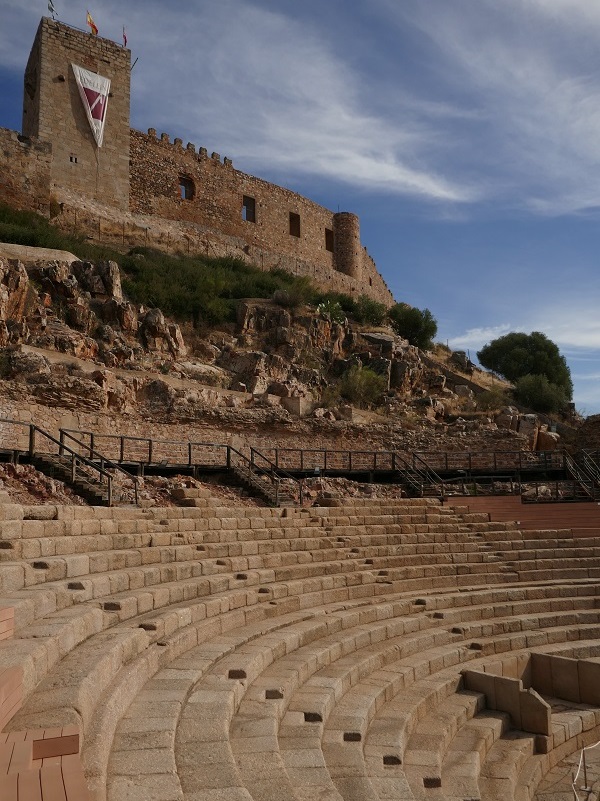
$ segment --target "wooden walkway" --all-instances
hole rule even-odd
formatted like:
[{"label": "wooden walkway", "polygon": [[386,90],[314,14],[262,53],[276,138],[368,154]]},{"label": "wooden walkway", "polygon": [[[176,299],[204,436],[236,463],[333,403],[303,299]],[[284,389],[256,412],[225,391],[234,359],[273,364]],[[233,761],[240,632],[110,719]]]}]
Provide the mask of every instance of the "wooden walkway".
[{"label": "wooden walkway", "polygon": [[518,521],[521,528],[526,530],[543,529],[572,529],[577,536],[600,536],[600,504],[596,502],[560,503],[522,503],[519,497],[509,496],[453,496],[446,501],[450,505],[464,505],[474,512],[489,512],[492,521]]}]

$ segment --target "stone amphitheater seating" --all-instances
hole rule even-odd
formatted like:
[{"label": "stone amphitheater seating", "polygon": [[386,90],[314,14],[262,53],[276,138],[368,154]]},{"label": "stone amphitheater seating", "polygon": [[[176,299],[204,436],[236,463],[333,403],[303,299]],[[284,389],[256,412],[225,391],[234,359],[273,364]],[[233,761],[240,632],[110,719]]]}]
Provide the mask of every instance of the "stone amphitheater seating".
[{"label": "stone amphitheater seating", "polygon": [[[0,506],[0,638],[15,635],[0,642],[0,761],[0,790],[3,776],[62,776],[63,799],[86,799],[81,763],[93,801],[282,801],[358,801],[492,799],[530,801],[544,775],[566,756],[600,738],[600,709],[575,697],[556,699],[561,682],[545,686],[543,697],[552,710],[547,735],[521,731],[485,688],[467,690],[463,670],[505,678],[510,688],[524,675],[532,653],[572,660],[600,661],[600,533],[580,539],[570,530],[523,530],[509,521],[492,522],[486,513],[427,499],[395,501],[347,501],[344,505],[309,509],[223,508],[203,494],[179,499],[186,506],[160,509]],[[42,790],[18,789],[12,777],[8,798],[43,799]],[[62,753],[33,751],[35,739]],[[81,758],[72,743],[81,734]]]}]

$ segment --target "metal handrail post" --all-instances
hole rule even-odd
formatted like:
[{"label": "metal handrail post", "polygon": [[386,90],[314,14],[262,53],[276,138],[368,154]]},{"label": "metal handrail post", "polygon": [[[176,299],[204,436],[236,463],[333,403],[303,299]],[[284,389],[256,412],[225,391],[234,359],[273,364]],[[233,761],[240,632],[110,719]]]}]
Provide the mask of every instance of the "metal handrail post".
[{"label": "metal handrail post", "polygon": [[36,428],[34,424],[30,424],[29,429],[29,456],[32,458],[35,452],[35,430]]}]

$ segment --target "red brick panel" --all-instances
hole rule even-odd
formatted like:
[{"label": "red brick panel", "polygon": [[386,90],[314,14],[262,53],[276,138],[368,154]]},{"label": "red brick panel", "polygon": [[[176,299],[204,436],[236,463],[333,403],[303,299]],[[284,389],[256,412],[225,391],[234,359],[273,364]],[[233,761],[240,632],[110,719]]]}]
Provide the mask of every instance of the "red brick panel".
[{"label": "red brick panel", "polygon": [[14,607],[0,607],[0,640],[10,639],[14,634]]},{"label": "red brick panel", "polygon": [[22,668],[18,667],[4,669],[0,671],[0,732],[21,707],[23,696],[23,677]]}]

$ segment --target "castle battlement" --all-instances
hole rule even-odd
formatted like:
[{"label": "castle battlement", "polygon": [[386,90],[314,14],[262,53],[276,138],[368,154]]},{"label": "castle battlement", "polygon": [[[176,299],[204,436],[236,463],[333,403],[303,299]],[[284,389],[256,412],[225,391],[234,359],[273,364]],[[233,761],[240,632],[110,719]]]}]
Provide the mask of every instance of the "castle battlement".
[{"label": "castle battlement", "polygon": [[[0,200],[49,214],[51,203],[63,210],[64,218],[100,237],[103,216],[114,237],[115,216],[122,215],[121,241],[126,244],[125,225],[143,226],[145,243],[176,249],[202,246],[206,253],[236,255],[268,269],[278,267],[309,276],[317,283],[337,291],[367,295],[388,305],[394,300],[361,241],[359,217],[350,212],[334,212],[297,193],[235,169],[231,159],[183,140],[150,127],[146,133],[130,128],[130,51],[112,42],[47,18],[41,19],[25,71],[23,115],[23,137],[0,128]],[[86,73],[91,84],[86,88],[77,83],[78,70]],[[103,126],[102,147],[98,143],[98,125]],[[153,233],[168,226],[169,236]],[[85,210],[95,208],[95,221]]]},{"label": "castle battlement", "polygon": [[[195,143],[188,142],[184,149],[182,138],[177,137],[171,142],[170,134],[163,132],[158,136],[155,128],[149,128],[147,133],[148,139],[157,141],[166,146],[170,146],[179,151],[183,150],[197,157],[198,160],[209,158],[208,151],[206,147],[199,147],[197,151]],[[209,157],[214,161],[220,162],[225,166],[232,167],[233,163],[231,159],[227,157],[223,158],[222,163],[220,154],[216,152],[212,152]]]}]

